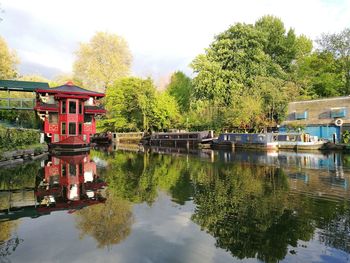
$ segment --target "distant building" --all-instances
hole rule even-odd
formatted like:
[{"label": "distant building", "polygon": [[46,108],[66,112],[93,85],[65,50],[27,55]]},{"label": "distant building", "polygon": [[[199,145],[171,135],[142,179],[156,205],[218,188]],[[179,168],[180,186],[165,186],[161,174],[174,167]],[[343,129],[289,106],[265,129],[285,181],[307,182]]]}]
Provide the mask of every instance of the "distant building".
[{"label": "distant building", "polygon": [[281,125],[280,132],[285,132],[294,127],[302,127],[305,132],[323,139],[339,142],[341,138],[341,135],[344,130],[350,130],[350,116],[349,112],[350,104],[350,96],[343,96],[345,97],[340,97],[292,102],[288,106],[287,118]]}]

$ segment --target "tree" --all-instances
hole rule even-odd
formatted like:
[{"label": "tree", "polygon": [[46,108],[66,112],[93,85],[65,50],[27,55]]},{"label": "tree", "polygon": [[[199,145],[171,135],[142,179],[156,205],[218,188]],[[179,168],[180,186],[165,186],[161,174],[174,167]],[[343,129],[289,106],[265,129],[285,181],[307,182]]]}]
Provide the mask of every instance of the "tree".
[{"label": "tree", "polygon": [[132,58],[127,42],[122,37],[104,32],[97,32],[93,38],[91,39],[89,43],[82,43],[76,53],[76,60],[73,67],[74,77],[82,81],[84,86],[92,88],[98,91],[104,91],[107,87],[112,85],[118,78],[127,76],[129,74]]},{"label": "tree", "polygon": [[191,79],[184,74],[184,73],[180,71],[176,71],[171,77],[171,80],[169,84],[166,89],[166,90],[170,95],[174,97],[179,107],[181,112],[186,112],[189,110],[192,93],[192,86]]},{"label": "tree", "polygon": [[171,96],[166,92],[157,92],[155,99],[154,107],[152,111],[150,122],[150,126],[151,126],[153,130],[162,130],[174,128],[178,126],[181,121],[177,103],[175,98]]},{"label": "tree", "polygon": [[296,66],[296,79],[305,86],[311,96],[322,97],[328,97],[335,96],[346,95],[344,88],[344,82],[342,76],[342,71],[341,66],[330,52],[325,51],[321,52],[317,51],[299,60]]},{"label": "tree", "polygon": [[331,53],[334,57],[336,61],[341,67],[341,72],[344,83],[344,94],[349,95],[350,93],[350,28],[346,28],[339,33],[327,34],[323,34],[319,40],[317,41],[320,46],[320,51],[325,51]]},{"label": "tree", "polygon": [[264,51],[264,36],[261,32],[257,30],[251,25],[238,23],[216,37],[215,40],[207,50],[205,55],[200,55],[193,61],[191,65],[197,75],[193,80],[194,86],[194,93],[197,98],[202,99],[215,100],[226,105],[231,104],[231,96],[234,91],[244,88],[250,88],[254,80],[255,76],[266,76],[273,66],[270,57]]},{"label": "tree", "polygon": [[1,37],[0,38],[0,79],[12,79],[16,77],[17,75],[16,65],[20,62],[19,61],[15,52],[10,50],[7,45],[6,41]]},{"label": "tree", "polygon": [[98,125],[107,130],[120,131],[137,131],[160,130],[172,128],[178,124],[180,120],[177,103],[174,98],[165,92],[158,92],[151,79],[144,79],[133,77],[126,77],[116,81],[114,85],[107,89],[106,98],[107,119],[104,120]]}]

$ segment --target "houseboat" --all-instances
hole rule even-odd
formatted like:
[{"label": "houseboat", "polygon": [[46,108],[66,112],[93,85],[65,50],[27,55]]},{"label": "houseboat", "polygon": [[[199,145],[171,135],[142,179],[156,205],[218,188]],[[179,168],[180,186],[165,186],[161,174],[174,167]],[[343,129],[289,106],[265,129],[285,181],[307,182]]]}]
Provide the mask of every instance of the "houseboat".
[{"label": "houseboat", "polygon": [[278,134],[274,136],[277,137],[278,144],[278,148],[281,149],[294,150],[298,151],[311,150],[320,150],[324,148],[325,148],[325,146],[326,142],[322,140],[319,140],[317,136],[312,136],[306,133],[287,133],[283,134]]},{"label": "houseboat", "polygon": [[105,94],[84,89],[75,85],[71,81],[64,85],[52,88],[39,88],[35,90],[36,94],[36,104],[34,108],[44,123],[44,129],[45,137],[51,149],[55,149],[55,151],[74,152],[81,150],[88,150],[90,143],[90,137],[96,133],[96,125],[95,116],[107,113],[99,104],[99,100],[105,96]]},{"label": "houseboat", "polygon": [[278,149],[278,143],[273,139],[275,138],[273,133],[261,133],[257,134],[241,133],[224,133],[220,134],[217,140],[213,140],[213,148],[250,148],[255,149],[274,150]]},{"label": "houseboat", "polygon": [[214,134],[213,131],[186,132],[182,131],[176,132],[164,132],[152,133],[149,138],[149,144],[159,146],[168,146],[181,147],[185,146],[187,148],[190,146],[197,146],[201,144],[207,144],[211,143],[214,138]]}]

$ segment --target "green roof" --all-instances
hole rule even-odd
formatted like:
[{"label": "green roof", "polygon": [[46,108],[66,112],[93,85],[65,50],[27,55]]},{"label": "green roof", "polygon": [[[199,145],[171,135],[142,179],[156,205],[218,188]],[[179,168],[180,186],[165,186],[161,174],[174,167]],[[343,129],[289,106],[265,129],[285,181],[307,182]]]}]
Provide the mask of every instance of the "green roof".
[{"label": "green roof", "polygon": [[21,81],[7,80],[0,80],[0,91],[8,90],[11,91],[15,91],[32,92],[39,88],[42,89],[48,89],[49,87],[48,83],[42,82]]}]

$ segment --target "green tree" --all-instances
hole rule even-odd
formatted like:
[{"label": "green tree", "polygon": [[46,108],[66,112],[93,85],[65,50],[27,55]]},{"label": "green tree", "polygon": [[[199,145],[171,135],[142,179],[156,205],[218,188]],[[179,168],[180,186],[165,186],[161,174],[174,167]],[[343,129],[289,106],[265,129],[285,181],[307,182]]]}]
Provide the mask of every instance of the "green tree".
[{"label": "green tree", "polygon": [[340,65],[331,53],[326,51],[322,52],[316,51],[310,55],[306,56],[299,60],[295,70],[296,78],[300,84],[306,87],[307,91],[311,96],[322,97],[329,97],[334,96],[345,95],[344,90],[344,82],[342,77],[343,73]]},{"label": "green tree", "polygon": [[179,116],[177,103],[174,98],[165,92],[158,92],[151,79],[144,79],[133,77],[128,77],[117,80],[114,85],[107,89],[106,98],[106,108],[108,111],[107,119],[103,120],[99,125],[104,127],[106,129],[118,131],[134,131],[161,130],[171,128],[175,126],[179,123]]},{"label": "green tree", "polygon": [[[210,102],[210,108],[218,114],[210,115],[218,119],[212,121],[212,128],[219,126],[227,128],[239,127],[244,128],[257,129],[267,125],[274,125],[283,119],[285,107],[288,102],[301,96],[307,96],[306,88],[295,79],[295,65],[298,61],[310,54],[313,42],[304,36],[297,36],[293,29],[286,30],[282,21],[274,16],[264,16],[255,23],[255,25],[238,23],[232,26],[227,30],[217,36],[205,53],[196,57],[191,65],[197,75],[193,80],[193,93],[195,99]],[[224,120],[220,120],[221,116],[225,116]],[[250,106],[256,101],[254,107]],[[273,97],[269,92],[274,94]]]},{"label": "green tree", "polygon": [[171,80],[169,84],[166,89],[169,94],[174,97],[179,107],[181,112],[186,112],[189,110],[192,93],[192,86],[191,79],[182,72],[181,71],[177,71],[171,76]]},{"label": "green tree", "polygon": [[19,61],[15,52],[10,50],[5,40],[1,37],[0,38],[0,79],[12,79],[16,77],[18,73],[16,67],[19,62]]},{"label": "green tree", "polygon": [[181,117],[179,113],[178,105],[175,98],[171,96],[166,92],[157,92],[155,99],[155,102],[153,106],[152,113],[150,117],[150,127],[154,130],[163,130],[172,128],[176,128],[181,122]]},{"label": "green tree", "polygon": [[193,80],[194,88],[194,93],[197,98],[202,99],[215,100],[228,106],[231,102],[232,93],[236,90],[251,87],[256,76],[267,76],[274,66],[269,56],[264,51],[265,39],[263,34],[251,25],[238,23],[216,37],[215,40],[207,50],[205,55],[200,55],[193,61],[191,65],[197,75]]},{"label": "green tree", "polygon": [[320,46],[320,51],[325,51],[330,53],[335,57],[336,63],[340,66],[342,77],[344,84],[344,94],[349,95],[350,93],[350,28],[346,28],[339,33],[327,34],[323,34],[319,40],[317,41]]},{"label": "green tree", "polygon": [[118,78],[129,75],[132,58],[127,42],[122,37],[104,32],[97,32],[89,43],[82,43],[76,53],[76,60],[73,67],[74,77],[82,81],[85,87],[89,87],[98,91],[104,91],[107,87],[112,85]]}]

